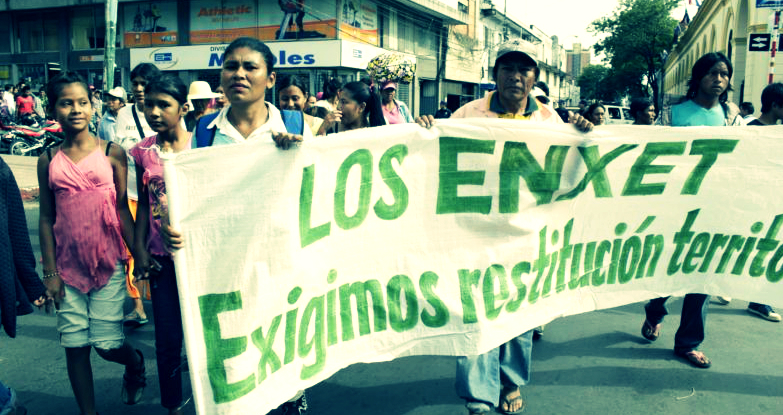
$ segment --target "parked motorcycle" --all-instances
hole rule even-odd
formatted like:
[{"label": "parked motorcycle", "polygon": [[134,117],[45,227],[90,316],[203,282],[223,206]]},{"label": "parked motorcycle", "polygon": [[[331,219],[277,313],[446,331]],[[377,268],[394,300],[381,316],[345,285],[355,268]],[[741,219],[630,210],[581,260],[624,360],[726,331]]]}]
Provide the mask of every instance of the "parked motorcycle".
[{"label": "parked motorcycle", "polygon": [[7,124],[3,126],[2,135],[3,144],[8,146],[7,152],[12,155],[31,156],[37,156],[44,152],[47,148],[58,145],[63,140],[62,130],[58,122],[48,121],[41,127],[36,127],[14,124]]}]

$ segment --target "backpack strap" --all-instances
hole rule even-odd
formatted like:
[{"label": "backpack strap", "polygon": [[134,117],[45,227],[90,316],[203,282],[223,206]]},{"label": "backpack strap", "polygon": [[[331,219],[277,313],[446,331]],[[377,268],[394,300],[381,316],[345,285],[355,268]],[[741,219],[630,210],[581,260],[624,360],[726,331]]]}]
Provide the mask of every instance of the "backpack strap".
[{"label": "backpack strap", "polygon": [[201,117],[197,123],[195,131],[195,148],[200,148],[212,146],[217,129],[217,127],[210,129],[208,127],[217,117],[220,113],[219,111]]},{"label": "backpack strap", "polygon": [[132,108],[132,114],[141,140],[145,139],[144,131],[141,125],[137,112],[135,102]]},{"label": "backpack strap", "polygon": [[105,155],[107,157],[109,156],[112,144],[112,142],[108,140],[106,148]]},{"label": "backpack strap", "polygon": [[293,134],[299,135],[303,135],[304,127],[304,117],[302,111],[294,110],[280,110],[281,116],[286,128],[287,132]]}]

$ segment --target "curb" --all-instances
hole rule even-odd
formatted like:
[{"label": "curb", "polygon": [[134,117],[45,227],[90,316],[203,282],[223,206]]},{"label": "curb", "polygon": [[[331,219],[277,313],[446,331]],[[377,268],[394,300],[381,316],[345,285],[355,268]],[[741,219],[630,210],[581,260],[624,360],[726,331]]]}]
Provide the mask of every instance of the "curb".
[{"label": "curb", "polygon": [[30,187],[28,188],[24,188],[20,189],[21,198],[25,202],[33,202],[38,201],[39,197],[39,187]]}]

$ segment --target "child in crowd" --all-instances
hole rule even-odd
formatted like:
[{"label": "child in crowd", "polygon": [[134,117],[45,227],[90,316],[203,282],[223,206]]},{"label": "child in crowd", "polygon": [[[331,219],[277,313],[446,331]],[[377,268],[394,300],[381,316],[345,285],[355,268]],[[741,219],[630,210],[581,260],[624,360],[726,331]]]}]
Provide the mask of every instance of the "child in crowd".
[{"label": "child in crowd", "polygon": [[[147,123],[143,113],[145,96],[144,89],[149,82],[160,76],[161,72],[155,65],[146,62],[135,65],[130,75],[134,105],[128,105],[119,110],[116,117],[115,132],[115,137],[118,143],[127,151],[145,138],[155,134]],[[136,328],[148,322],[142,299],[147,285],[146,282],[136,282],[133,278],[134,258],[129,256],[126,278],[127,290],[134,303],[134,310],[124,317],[124,326]],[[127,188],[131,214],[135,218],[138,198],[136,184],[135,164],[132,157],[128,153],[128,183]]]},{"label": "child in crowd", "polygon": [[161,222],[168,214],[162,163],[158,152],[178,152],[191,147],[191,134],[182,128],[181,118],[187,113],[187,87],[179,77],[164,75],[149,82],[145,88],[144,114],[148,124],[157,134],[147,137],[130,150],[136,165],[136,175],[139,198],[135,229],[135,252],[136,264],[134,273],[137,280],[150,279],[155,333],[155,341],[162,406],[168,409],[169,414],[182,414],[184,405],[182,388],[181,357],[183,342],[183,330],[175,271],[171,255],[164,246],[160,234]]},{"label": "child in crowd", "polygon": [[45,152],[38,160],[38,176],[40,191],[40,242],[43,259],[43,278],[48,296],[54,299],[57,310],[57,328],[60,334],[60,343],[65,348],[68,376],[82,415],[96,415],[93,379],[90,357],[92,347],[103,359],[125,365],[121,394],[124,404],[135,404],[140,400],[146,383],[144,359],[141,353],[125,340],[122,322],[125,297],[125,263],[127,259],[124,243],[133,247],[133,223],[128,207],[126,191],[127,168],[125,151],[119,146],[97,139],[88,130],[93,111],[88,87],[81,76],[68,70],[54,77],[47,86],[51,113],[62,126],[64,137],[62,144]]}]

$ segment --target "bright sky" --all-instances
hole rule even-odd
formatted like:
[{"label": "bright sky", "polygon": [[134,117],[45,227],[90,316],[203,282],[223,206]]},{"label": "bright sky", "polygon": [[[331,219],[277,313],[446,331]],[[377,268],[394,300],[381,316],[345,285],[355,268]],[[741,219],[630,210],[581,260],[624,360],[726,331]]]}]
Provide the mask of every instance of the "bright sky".
[{"label": "bright sky", "polygon": [[[561,44],[570,49],[572,43],[581,42],[583,47],[590,47],[598,40],[595,36],[587,31],[587,27],[594,21],[604,16],[611,15],[619,4],[618,0],[493,0],[496,8],[502,12],[505,5],[508,9],[509,16],[524,24],[537,26],[549,36],[557,35]],[[671,14],[678,20],[682,18],[688,0],[682,0],[680,6]],[[693,5],[687,6],[690,17],[693,18],[698,8],[693,0]]]}]

